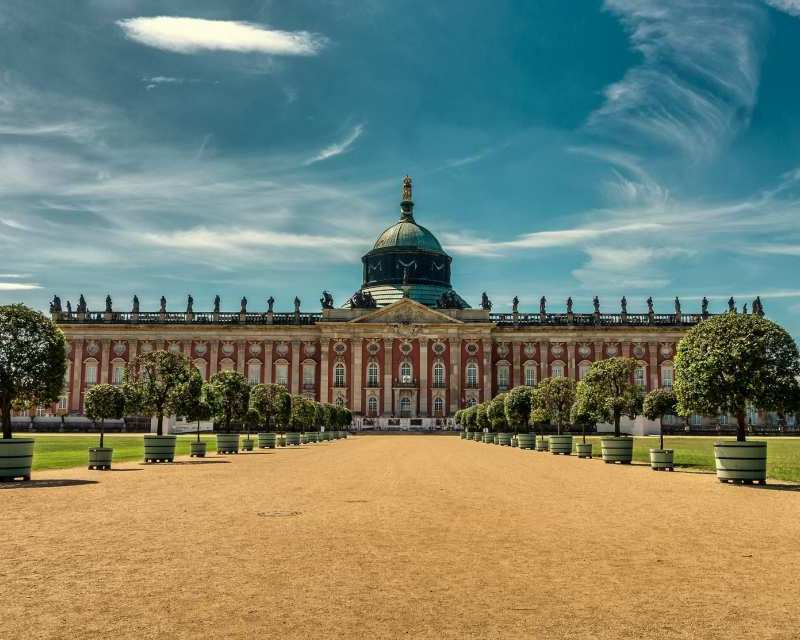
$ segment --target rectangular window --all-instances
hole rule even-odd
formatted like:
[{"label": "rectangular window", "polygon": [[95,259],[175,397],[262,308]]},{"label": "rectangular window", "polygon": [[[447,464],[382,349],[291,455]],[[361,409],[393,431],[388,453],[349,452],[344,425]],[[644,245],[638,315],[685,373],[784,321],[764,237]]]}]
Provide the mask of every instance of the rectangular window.
[{"label": "rectangular window", "polygon": [[525,385],[532,387],[536,385],[536,369],[533,365],[525,368]]},{"label": "rectangular window", "polygon": [[59,399],[58,404],[58,409],[61,411],[65,411],[67,408],[67,397],[62,395]]},{"label": "rectangular window", "polygon": [[504,366],[499,368],[497,373],[498,377],[498,386],[503,387],[508,387],[509,383],[509,368]]},{"label": "rectangular window", "polygon": [[719,423],[721,426],[725,426],[729,424],[729,419],[727,414],[723,414],[719,416]]},{"label": "rectangular window", "polygon": [[276,383],[281,385],[288,386],[288,365],[284,364],[277,364],[276,367]]},{"label": "rectangular window", "polygon": [[579,380],[583,380],[589,372],[591,368],[591,364],[581,364],[579,368]]},{"label": "rectangular window", "polygon": [[248,381],[250,385],[260,384],[261,364],[259,363],[252,363],[248,365]]},{"label": "rectangular window", "polygon": [[315,381],[315,371],[314,367],[310,365],[303,366],[303,384],[307,386],[313,386]]},{"label": "rectangular window", "polygon": [[93,385],[97,383],[97,366],[92,364],[87,366],[86,371],[86,381],[87,385]]},{"label": "rectangular window", "polygon": [[113,370],[112,379],[112,383],[116,385],[121,385],[124,381],[125,369],[124,365],[114,365]]},{"label": "rectangular window", "polygon": [[551,367],[551,373],[552,377],[556,378],[560,378],[564,377],[564,368],[562,364],[553,364]]},{"label": "rectangular window", "polygon": [[690,418],[690,424],[693,426],[700,426],[702,423],[702,416],[696,414],[692,414]]},{"label": "rectangular window", "polygon": [[646,384],[645,379],[645,369],[642,367],[636,367],[634,374],[634,381],[636,385],[643,389],[644,389]]},{"label": "rectangular window", "polygon": [[661,371],[662,383],[662,387],[666,389],[671,389],[673,385],[673,367],[662,367]]}]

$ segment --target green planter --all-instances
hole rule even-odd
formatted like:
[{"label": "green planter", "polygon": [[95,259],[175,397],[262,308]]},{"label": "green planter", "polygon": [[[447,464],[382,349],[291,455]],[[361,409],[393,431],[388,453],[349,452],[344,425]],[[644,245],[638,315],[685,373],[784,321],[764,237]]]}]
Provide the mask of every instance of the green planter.
[{"label": "green planter", "polygon": [[195,457],[204,458],[206,454],[207,447],[207,443],[204,441],[192,441],[190,444],[190,457]]},{"label": "green planter", "polygon": [[482,434],[483,433],[475,431],[477,432],[472,432],[471,437],[472,435],[472,440],[478,442],[482,442]]},{"label": "green planter", "polygon": [[162,462],[174,462],[176,435],[162,435],[144,434],[144,461],[157,463]]},{"label": "green planter", "polygon": [[573,438],[572,435],[566,434],[560,435],[551,435],[549,438],[549,449],[552,454],[557,455],[571,455],[572,451],[572,442]]},{"label": "green planter", "polygon": [[286,445],[286,439],[285,434],[277,434],[276,437],[276,443],[278,447],[285,447]]},{"label": "green planter", "polygon": [[489,433],[483,433],[482,436],[482,442],[485,443],[492,443],[493,441],[493,434]]},{"label": "green planter", "polygon": [[254,445],[254,441],[251,437],[247,437],[243,440],[242,441],[241,446],[242,450],[247,451],[253,451]]},{"label": "green planter", "polygon": [[463,431],[461,431],[460,434],[460,439],[466,439],[467,433]]},{"label": "green planter", "polygon": [[513,435],[511,439],[511,446],[514,447],[518,447],[518,440],[517,435]]},{"label": "green planter", "polygon": [[498,433],[494,433],[493,435],[492,433],[492,443],[496,445],[499,444],[499,435]]},{"label": "green planter", "polygon": [[652,448],[649,450],[650,458],[650,465],[653,470],[660,471],[674,471],[673,458],[673,450],[669,449],[660,449]]},{"label": "green planter", "polygon": [[263,449],[264,448],[275,448],[277,441],[277,434],[273,433],[258,433],[257,435],[258,447]]},{"label": "green planter", "polygon": [[217,453],[224,454],[238,454],[239,448],[239,433],[219,433],[216,435]]},{"label": "green planter", "polygon": [[300,445],[301,443],[300,433],[296,433],[292,432],[293,433],[286,433],[285,436],[286,442],[286,446],[293,446]]},{"label": "green planter", "polygon": [[532,450],[535,448],[534,435],[530,433],[518,433],[517,436],[517,442],[520,449]]},{"label": "green planter", "polygon": [[755,482],[766,484],[767,443],[763,441],[753,441],[741,442],[734,441],[730,442],[715,442],[714,451],[717,477],[722,483],[734,482],[751,484]]},{"label": "green planter", "polygon": [[579,458],[592,458],[593,453],[592,450],[592,443],[590,442],[584,443],[580,442],[575,444],[575,452]]},{"label": "green planter", "polygon": [[547,438],[545,436],[541,436],[536,442],[536,451],[545,452],[549,450],[549,446]]},{"label": "green planter", "polygon": [[88,469],[93,470],[111,470],[113,448],[107,447],[96,447],[88,449],[89,454]]},{"label": "green planter", "polygon": [[615,463],[626,464],[630,464],[632,460],[633,450],[633,438],[628,436],[603,436],[601,439],[601,449],[603,461],[608,464]]},{"label": "green planter", "polygon": [[12,480],[19,477],[25,480],[30,480],[34,445],[34,439],[30,438],[13,438],[9,439],[0,439],[0,480]]},{"label": "green planter", "polygon": [[512,434],[508,433],[499,433],[495,434],[496,438],[495,443],[502,446],[510,446],[511,442]]}]

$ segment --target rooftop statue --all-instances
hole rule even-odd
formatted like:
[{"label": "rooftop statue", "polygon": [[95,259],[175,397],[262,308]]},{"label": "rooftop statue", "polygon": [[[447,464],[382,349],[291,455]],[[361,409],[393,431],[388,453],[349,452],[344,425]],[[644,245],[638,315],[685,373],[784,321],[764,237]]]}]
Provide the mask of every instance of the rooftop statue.
[{"label": "rooftop statue", "polygon": [[708,311],[708,306],[709,302],[707,298],[704,296],[701,303],[701,311],[703,315],[707,315]]},{"label": "rooftop statue", "polygon": [[600,313],[600,302],[598,296],[595,296],[593,300],[594,312],[596,313]]},{"label": "rooftop statue", "polygon": [[742,313],[745,315],[749,314],[748,313],[748,304],[746,303],[744,303]]},{"label": "rooftop statue", "polygon": [[651,314],[654,312],[653,303],[652,297],[648,297],[646,302],[648,309],[648,313]]},{"label": "rooftop statue", "polygon": [[167,304],[166,298],[162,295],[160,299],[160,312],[162,312],[162,313],[166,312],[166,302]]},{"label": "rooftop statue", "polygon": [[267,300],[268,308],[268,313],[273,313],[273,308],[275,300],[271,295]]},{"label": "rooftop statue", "polygon": [[72,306],[70,301],[68,299],[67,304],[67,313],[70,317],[72,313]]},{"label": "rooftop statue", "polygon": [[735,301],[733,297],[730,297],[728,301],[728,308],[729,312],[735,312]]},{"label": "rooftop statue", "polygon": [[240,302],[240,313],[246,313],[247,311],[246,306],[247,308],[247,301],[246,297],[242,297],[241,301]]},{"label": "rooftop statue", "polygon": [[546,298],[547,297],[543,296],[540,299],[540,308],[539,310],[540,314],[546,314]]},{"label": "rooftop statue", "polygon": [[412,179],[407,175],[403,178],[402,199],[404,202],[408,201],[412,201]]},{"label": "rooftop statue", "polygon": [[295,313],[300,313],[301,300],[296,296],[294,299],[294,307]]},{"label": "rooftop statue", "polygon": [[50,313],[61,313],[62,310],[60,297],[55,294],[52,301],[50,304]]},{"label": "rooftop statue", "polygon": [[486,292],[484,290],[481,297],[481,308],[487,311],[491,311],[492,307],[492,303],[489,298]]},{"label": "rooftop statue", "polygon": [[191,294],[189,294],[187,300],[187,313],[192,313],[193,311],[193,298]]},{"label": "rooftop statue", "polygon": [[83,294],[80,294],[77,308],[77,312],[80,313],[87,313],[87,305],[84,297]]},{"label": "rooftop statue", "polygon": [[334,299],[332,295],[326,290],[324,290],[322,295],[324,296],[320,300],[321,305],[323,309],[333,309],[334,305]]},{"label": "rooftop statue", "polygon": [[214,299],[213,306],[213,312],[215,313],[219,313],[220,311],[220,296],[216,294]]},{"label": "rooftop statue", "polygon": [[111,313],[112,311],[112,299],[110,295],[107,295],[105,301],[105,312],[107,313]]},{"label": "rooftop statue", "polygon": [[137,295],[133,295],[132,313],[139,313],[139,300]]},{"label": "rooftop statue", "polygon": [[753,313],[759,316],[764,316],[764,312],[763,305],[761,301],[760,296],[757,296],[753,302],[752,310],[753,308]]},{"label": "rooftop statue", "polygon": [[621,306],[621,312],[624,314],[628,313],[627,312],[627,301],[625,296],[623,296],[620,302]]},{"label": "rooftop statue", "polygon": [[371,293],[368,291],[357,290],[350,299],[350,304],[351,308],[357,308],[361,309],[376,308],[377,304]]},{"label": "rooftop statue", "polygon": [[515,295],[512,301],[512,312],[514,313],[518,313],[519,298]]},{"label": "rooftop statue", "polygon": [[566,304],[567,308],[567,313],[572,313],[573,311],[573,301],[570,295],[567,300]]},{"label": "rooftop statue", "polygon": [[676,315],[682,314],[681,313],[681,304],[679,299],[676,295],[674,303],[675,307],[675,311]]}]

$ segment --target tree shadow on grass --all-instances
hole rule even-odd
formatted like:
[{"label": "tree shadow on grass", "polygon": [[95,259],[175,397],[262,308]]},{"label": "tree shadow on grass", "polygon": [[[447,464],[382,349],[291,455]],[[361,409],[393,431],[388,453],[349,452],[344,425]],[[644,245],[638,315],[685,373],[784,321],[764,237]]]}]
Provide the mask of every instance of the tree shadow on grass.
[{"label": "tree shadow on grass", "polygon": [[93,480],[65,479],[50,479],[46,480],[38,480],[7,482],[0,482],[0,490],[5,489],[24,489],[49,488],[75,486],[94,484],[98,484],[98,482]]}]

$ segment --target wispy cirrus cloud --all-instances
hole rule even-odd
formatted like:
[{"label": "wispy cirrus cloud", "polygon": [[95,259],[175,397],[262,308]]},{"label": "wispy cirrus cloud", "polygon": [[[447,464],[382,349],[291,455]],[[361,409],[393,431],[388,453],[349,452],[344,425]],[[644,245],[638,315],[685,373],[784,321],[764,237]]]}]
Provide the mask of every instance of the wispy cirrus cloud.
[{"label": "wispy cirrus cloud", "polygon": [[128,38],[144,45],[176,53],[191,54],[203,51],[220,51],[290,56],[314,56],[326,45],[326,39],[322,36],[304,31],[291,32],[271,29],[255,24],[237,21],[212,20],[177,16],[133,17],[116,22]]},{"label": "wispy cirrus cloud", "polygon": [[787,13],[794,16],[800,17],[800,0],[764,0],[768,5],[776,9]]},{"label": "wispy cirrus cloud", "polygon": [[324,148],[314,156],[303,163],[307,166],[348,152],[357,139],[362,135],[365,130],[365,124],[358,124],[352,128],[348,134],[340,141]]}]

